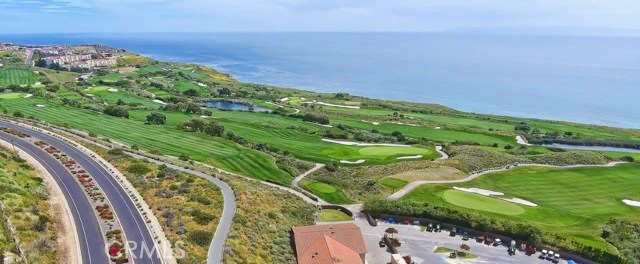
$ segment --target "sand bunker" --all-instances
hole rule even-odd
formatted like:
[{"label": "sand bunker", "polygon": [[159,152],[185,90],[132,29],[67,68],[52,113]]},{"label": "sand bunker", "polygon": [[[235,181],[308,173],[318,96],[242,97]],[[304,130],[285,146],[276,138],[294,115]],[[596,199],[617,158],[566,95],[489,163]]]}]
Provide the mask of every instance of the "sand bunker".
[{"label": "sand bunker", "polygon": [[516,135],[516,140],[518,144],[529,146],[533,145],[528,143],[524,140],[524,138],[518,135],[517,137]]},{"label": "sand bunker", "polygon": [[637,201],[625,199],[623,200],[622,200],[625,204],[636,207],[640,207],[640,201]]},{"label": "sand bunker", "polygon": [[360,107],[358,106],[340,105],[333,104],[321,102],[319,101],[316,101],[312,102],[301,102],[304,103],[311,103],[328,106],[344,108],[355,109],[360,109]]},{"label": "sand bunker", "polygon": [[207,85],[203,83],[195,82],[194,83],[201,87],[207,87]]},{"label": "sand bunker", "polygon": [[118,92],[118,89],[113,88],[109,88],[108,90],[107,88],[107,91],[112,92]]},{"label": "sand bunker", "polygon": [[96,96],[93,94],[86,94],[86,96],[92,97]]},{"label": "sand bunker", "polygon": [[381,123],[377,122],[372,122],[364,120],[360,120],[363,122],[368,123],[375,125],[379,125]]},{"label": "sand bunker", "polygon": [[33,94],[29,94],[31,93],[27,94],[23,97],[25,98],[28,98],[33,96]]},{"label": "sand bunker", "polygon": [[281,102],[285,102],[290,100],[290,99],[286,97],[278,100]]},{"label": "sand bunker", "polygon": [[435,129],[441,129],[441,127],[435,127]]},{"label": "sand bunker", "polygon": [[418,159],[423,157],[423,155],[415,155],[413,156],[407,156],[397,157],[396,159],[400,160],[409,159]]},{"label": "sand bunker", "polygon": [[39,108],[45,107],[45,105],[39,104],[37,105],[35,106],[37,107],[41,107]]},{"label": "sand bunker", "polygon": [[164,105],[167,105],[167,103],[157,99],[155,99],[151,101],[153,101],[153,102]]},{"label": "sand bunker", "polygon": [[355,161],[341,160],[340,163],[347,164],[360,164],[365,162],[367,160],[361,159]]},{"label": "sand bunker", "polygon": [[509,199],[503,198],[500,199],[507,201],[524,205],[528,206],[537,207],[538,205],[529,201],[518,198],[511,198]]},{"label": "sand bunker", "polygon": [[[505,194],[503,193],[484,189],[476,188],[470,188],[452,187],[456,190],[467,192],[474,193],[486,196],[502,196]],[[523,199],[517,198],[499,198],[502,200],[510,202],[528,206],[537,207],[538,205],[529,201]]]},{"label": "sand bunker", "polygon": [[488,190],[477,188],[468,188],[454,187],[456,186],[452,187],[457,190],[467,192],[474,193],[487,196],[491,196],[493,195],[498,196],[502,196],[505,194],[504,193]]},{"label": "sand bunker", "polygon": [[340,141],[329,139],[322,139],[322,141],[339,144],[353,146],[381,146],[400,147],[412,147],[408,145],[396,144],[376,143],[366,143],[354,142],[344,141]]}]

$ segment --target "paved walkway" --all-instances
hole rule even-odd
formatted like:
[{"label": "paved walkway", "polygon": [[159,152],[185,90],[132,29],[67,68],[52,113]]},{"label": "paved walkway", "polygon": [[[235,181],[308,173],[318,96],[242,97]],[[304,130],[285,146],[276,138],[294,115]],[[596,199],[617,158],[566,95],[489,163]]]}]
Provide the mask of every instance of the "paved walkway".
[{"label": "paved walkway", "polygon": [[435,150],[442,156],[436,160],[445,160],[449,158],[449,155],[442,150],[443,149],[442,146],[435,146]]},{"label": "paved walkway", "polygon": [[495,169],[490,169],[469,175],[468,177],[462,179],[452,180],[426,181],[428,180],[415,181],[408,184],[398,191],[388,197],[389,200],[394,200],[398,199],[402,197],[417,187],[424,184],[439,184],[458,183],[462,183],[470,181],[475,179],[485,174],[490,173],[504,171],[508,170],[512,168],[525,166],[536,167],[564,168],[589,167],[611,167],[624,162],[612,162],[602,165],[592,165],[588,164],[582,165],[570,165],[562,166],[558,165],[538,164],[516,164],[510,164],[504,167],[499,168]]}]

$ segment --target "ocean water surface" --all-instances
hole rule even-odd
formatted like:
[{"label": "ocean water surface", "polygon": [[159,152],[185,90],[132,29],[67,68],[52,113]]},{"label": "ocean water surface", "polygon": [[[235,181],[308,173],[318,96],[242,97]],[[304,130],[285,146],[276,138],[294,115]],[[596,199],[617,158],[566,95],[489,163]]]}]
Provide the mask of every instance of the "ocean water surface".
[{"label": "ocean water surface", "polygon": [[0,42],[14,42],[24,44],[100,44],[123,48],[157,59],[204,64],[229,73],[242,81],[305,89],[323,92],[347,92],[352,94],[378,98],[442,104],[462,111],[570,121],[640,129],[640,37],[490,35],[453,33],[174,33],[114,34],[87,34],[46,34],[0,35]]}]

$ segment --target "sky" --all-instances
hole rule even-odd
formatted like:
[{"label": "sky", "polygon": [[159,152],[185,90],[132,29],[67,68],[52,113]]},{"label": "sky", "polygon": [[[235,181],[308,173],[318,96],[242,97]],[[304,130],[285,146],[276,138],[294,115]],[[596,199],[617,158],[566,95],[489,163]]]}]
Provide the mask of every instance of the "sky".
[{"label": "sky", "polygon": [[443,31],[465,28],[596,28],[640,31],[640,0],[431,0],[219,0],[0,0],[0,33],[60,33],[83,32],[258,32],[291,31]]}]

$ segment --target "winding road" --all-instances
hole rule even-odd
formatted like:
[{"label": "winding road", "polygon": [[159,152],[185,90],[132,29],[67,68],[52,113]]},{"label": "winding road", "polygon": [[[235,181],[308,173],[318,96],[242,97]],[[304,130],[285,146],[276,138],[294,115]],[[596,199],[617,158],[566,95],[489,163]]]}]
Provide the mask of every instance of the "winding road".
[{"label": "winding road", "polygon": [[22,150],[31,156],[46,169],[53,178],[65,197],[72,214],[76,229],[74,231],[78,235],[81,256],[78,258],[85,264],[93,263],[98,264],[109,263],[108,257],[105,253],[105,239],[95,239],[103,237],[98,220],[93,212],[92,206],[81,187],[76,180],[66,168],[61,163],[46,152],[38,147],[18,137],[5,133],[0,133],[0,139],[10,142],[17,148]]},{"label": "winding road", "polygon": [[[42,132],[5,121],[0,121],[0,126],[14,129],[46,142],[62,151],[84,168],[94,179],[108,198],[120,222],[125,236],[131,247],[130,255],[134,263],[141,264],[158,264],[164,263],[157,249],[157,245],[138,209],[127,193],[111,174],[94,159],[68,143]],[[73,201],[70,205],[80,240],[83,263],[109,263],[106,255],[104,239],[96,239],[103,236],[100,232],[98,221],[89,202],[80,186],[76,183],[74,178],[61,163],[36,146],[12,135],[4,133],[0,135],[33,156],[54,176],[68,201]]]}]

